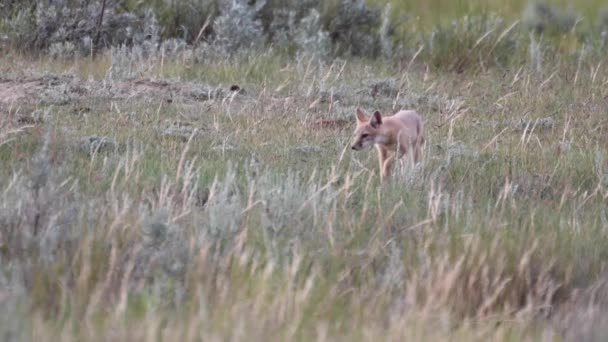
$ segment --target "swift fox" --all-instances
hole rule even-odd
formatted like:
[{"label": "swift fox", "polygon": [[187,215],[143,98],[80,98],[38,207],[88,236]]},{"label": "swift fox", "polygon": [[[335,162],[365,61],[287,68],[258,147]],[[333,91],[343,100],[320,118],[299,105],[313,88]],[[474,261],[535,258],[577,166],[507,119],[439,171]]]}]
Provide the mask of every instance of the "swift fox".
[{"label": "swift fox", "polygon": [[413,150],[413,157],[415,164],[419,160],[421,152],[421,146],[424,142],[422,118],[414,110],[402,110],[391,116],[383,117],[378,110],[369,119],[361,109],[357,109],[356,113],[357,121],[357,126],[354,133],[354,138],[352,146],[352,150],[360,150],[370,148],[374,145],[377,149],[380,169],[381,180],[388,176],[390,172],[390,168],[394,160],[399,158]]}]

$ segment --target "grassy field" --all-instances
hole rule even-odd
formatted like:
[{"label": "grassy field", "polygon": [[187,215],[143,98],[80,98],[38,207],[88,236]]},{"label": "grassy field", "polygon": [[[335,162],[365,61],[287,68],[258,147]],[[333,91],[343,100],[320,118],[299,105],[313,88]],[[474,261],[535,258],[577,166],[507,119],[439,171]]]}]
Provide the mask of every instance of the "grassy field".
[{"label": "grassy field", "polygon": [[472,15],[493,12],[512,19],[519,19],[528,6],[532,3],[543,3],[560,8],[564,11],[570,11],[575,12],[582,16],[585,20],[596,22],[599,14],[601,10],[606,8],[606,2],[599,0],[583,0],[579,1],[567,0],[534,1],[520,0],[511,0],[507,1],[493,0],[458,0],[454,1],[444,0],[430,0],[422,2],[413,0],[373,0],[372,2],[380,4],[390,3],[396,14],[401,15],[410,15],[428,27],[435,25],[439,22],[467,15]]},{"label": "grassy field", "polygon": [[[424,59],[404,62],[342,58],[325,64],[309,58],[295,59],[270,51],[195,64],[187,58],[120,59],[108,51],[96,58],[55,59],[12,52],[0,56],[0,336],[1,340],[71,341],[248,340],[411,341],[602,341],[608,333],[608,296],[606,261],[608,257],[608,74],[604,60],[546,53],[540,63],[532,52],[508,67],[487,67],[481,55],[468,61],[477,67],[462,72],[433,68]],[[422,163],[399,165],[390,181],[380,185],[375,152],[352,152],[349,145],[357,107],[389,114],[403,108],[416,108],[424,118],[427,140]],[[522,5],[457,1],[444,13],[457,13],[485,5],[517,15]],[[416,7],[422,17],[432,18],[440,0]],[[501,39],[500,31],[488,44],[491,53]],[[410,11],[415,2],[403,1],[399,10]]]}]

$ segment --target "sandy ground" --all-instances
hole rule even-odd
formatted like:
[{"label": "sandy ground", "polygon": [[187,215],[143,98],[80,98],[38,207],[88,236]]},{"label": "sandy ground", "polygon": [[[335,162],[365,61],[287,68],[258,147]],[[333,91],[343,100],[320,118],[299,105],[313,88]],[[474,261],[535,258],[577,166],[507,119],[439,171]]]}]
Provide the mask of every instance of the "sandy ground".
[{"label": "sandy ground", "polygon": [[223,97],[240,91],[233,86],[227,89],[190,82],[177,82],[142,80],[108,82],[102,81],[82,81],[75,78],[63,76],[46,76],[37,78],[0,79],[0,105],[8,106],[27,103],[56,104],[64,104],[81,100],[93,98],[126,99],[137,97],[147,97],[166,100],[170,102],[176,96],[196,101],[203,101],[218,97]]}]

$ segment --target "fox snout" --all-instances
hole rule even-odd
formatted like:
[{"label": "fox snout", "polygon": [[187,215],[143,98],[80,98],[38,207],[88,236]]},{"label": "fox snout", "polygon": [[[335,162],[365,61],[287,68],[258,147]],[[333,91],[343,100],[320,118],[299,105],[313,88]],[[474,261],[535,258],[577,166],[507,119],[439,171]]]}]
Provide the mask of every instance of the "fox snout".
[{"label": "fox snout", "polygon": [[372,141],[369,137],[365,137],[363,138],[360,136],[356,136],[351,143],[351,149],[357,151],[364,150],[372,146],[373,146],[373,139]]},{"label": "fox snout", "polygon": [[363,141],[360,139],[355,139],[351,144],[351,149],[356,151],[364,149]]}]

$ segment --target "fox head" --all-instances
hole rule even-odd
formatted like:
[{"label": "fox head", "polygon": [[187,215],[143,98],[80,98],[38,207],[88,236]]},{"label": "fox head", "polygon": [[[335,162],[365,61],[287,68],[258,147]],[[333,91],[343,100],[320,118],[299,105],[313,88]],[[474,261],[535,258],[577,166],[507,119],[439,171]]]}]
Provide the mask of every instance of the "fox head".
[{"label": "fox head", "polygon": [[352,145],[352,150],[361,150],[371,148],[374,144],[379,143],[381,138],[379,129],[382,124],[382,115],[378,110],[368,119],[364,112],[360,109],[356,110],[357,125],[354,134]]}]

